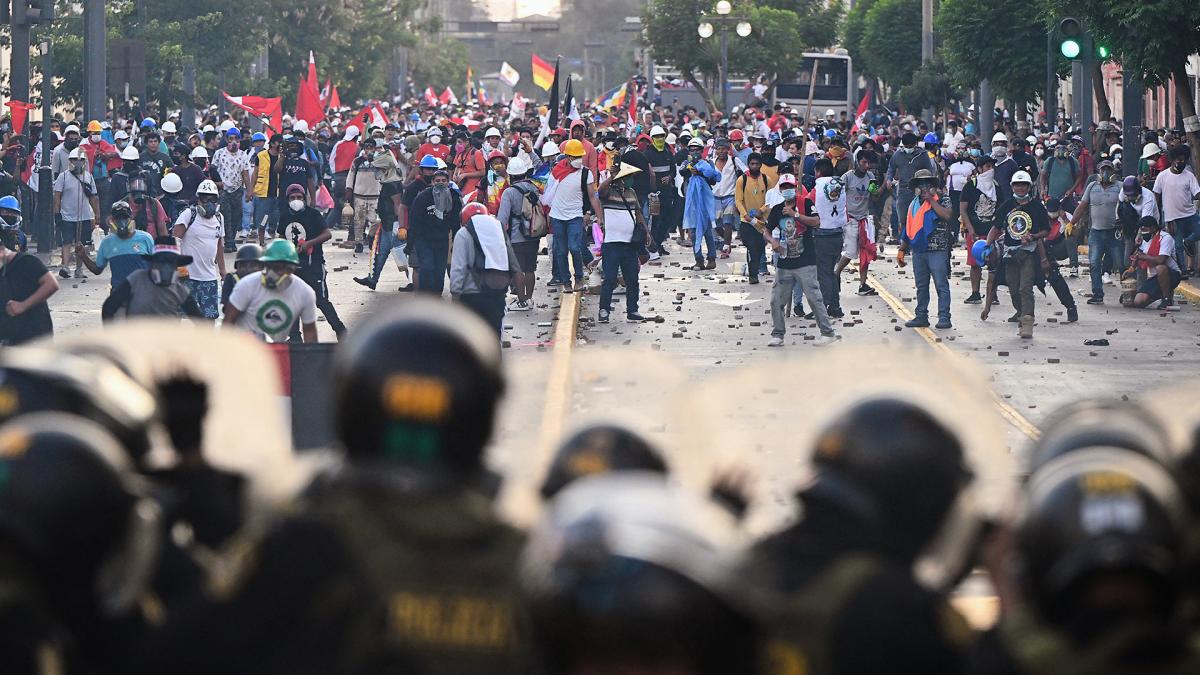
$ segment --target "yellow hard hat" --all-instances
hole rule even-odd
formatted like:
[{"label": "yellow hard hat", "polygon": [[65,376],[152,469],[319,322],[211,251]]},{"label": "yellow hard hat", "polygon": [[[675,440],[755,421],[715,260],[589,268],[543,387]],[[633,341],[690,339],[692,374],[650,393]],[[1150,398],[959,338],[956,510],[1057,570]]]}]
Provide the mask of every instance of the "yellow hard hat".
[{"label": "yellow hard hat", "polygon": [[566,155],[572,157],[581,157],[585,155],[585,149],[581,141],[574,139],[569,140],[561,146],[561,151]]},{"label": "yellow hard hat", "polygon": [[93,120],[88,123],[87,128],[87,133],[98,133],[102,131],[102,128],[100,122],[96,120]]}]

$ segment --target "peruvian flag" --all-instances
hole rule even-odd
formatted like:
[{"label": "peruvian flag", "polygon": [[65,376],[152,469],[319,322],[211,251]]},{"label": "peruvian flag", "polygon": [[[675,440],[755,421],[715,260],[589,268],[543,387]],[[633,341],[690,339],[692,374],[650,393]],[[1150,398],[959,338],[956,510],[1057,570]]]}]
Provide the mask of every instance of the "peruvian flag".
[{"label": "peruvian flag", "polygon": [[314,54],[310,50],[307,77],[301,77],[298,90],[295,112],[296,118],[304,120],[310,125],[314,125],[324,119],[324,109],[317,86],[317,78]]},{"label": "peruvian flag", "polygon": [[350,127],[357,127],[361,133],[365,134],[367,130],[372,127],[384,128],[388,121],[386,112],[382,107],[378,101],[371,101],[345,126]]},{"label": "peruvian flag", "polygon": [[328,103],[328,108],[335,110],[339,110],[342,106],[336,85],[332,87]]},{"label": "peruvian flag", "polygon": [[638,88],[635,82],[631,79],[628,83],[627,131],[632,138],[637,122],[637,113],[639,96]]},{"label": "peruvian flag", "polygon": [[451,88],[448,85],[438,98],[438,101],[445,105],[457,105],[458,100]]},{"label": "peruvian flag", "polygon": [[319,94],[320,101],[324,109],[328,109],[331,93],[331,80],[327,78],[327,79]]},{"label": "peruvian flag", "polygon": [[12,124],[13,132],[17,134],[23,133],[29,109],[30,110],[37,107],[33,104],[13,99],[4,104],[10,108],[10,113]]},{"label": "peruvian flag", "polygon": [[851,133],[857,132],[859,128],[865,125],[867,112],[869,107],[869,102],[871,94],[870,90],[868,90],[861,99],[857,109],[855,123],[852,128]]},{"label": "peruvian flag", "polygon": [[510,109],[509,120],[522,118],[525,112],[527,100],[518,92],[514,92],[512,100],[510,104]]},{"label": "peruvian flag", "polygon": [[222,95],[233,105],[245,110],[263,121],[266,136],[271,136],[278,132],[282,126],[282,101],[280,97],[269,98],[254,96],[231,96],[223,90]]},{"label": "peruvian flag", "polygon": [[437,105],[438,101],[438,98],[431,86],[430,88],[428,86],[424,92],[424,99],[429,106]]}]

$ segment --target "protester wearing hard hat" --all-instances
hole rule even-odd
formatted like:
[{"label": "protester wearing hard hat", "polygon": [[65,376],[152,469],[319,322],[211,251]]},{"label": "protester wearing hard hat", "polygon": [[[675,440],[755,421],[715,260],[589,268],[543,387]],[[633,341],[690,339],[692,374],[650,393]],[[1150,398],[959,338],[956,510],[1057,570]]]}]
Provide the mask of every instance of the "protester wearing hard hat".
[{"label": "protester wearing hard hat", "polygon": [[508,311],[529,311],[532,307],[532,296],[536,281],[537,254],[542,236],[546,234],[548,220],[541,208],[538,189],[531,179],[533,167],[519,155],[508,162],[507,170],[509,183],[501,196],[497,217],[507,232],[520,270],[515,283],[516,299],[509,304]]},{"label": "protester wearing hard hat", "polygon": [[[988,236],[988,246],[1002,238],[1006,251],[1005,276],[1016,312],[1010,320],[1019,323],[1019,336],[1024,339],[1032,339],[1035,311],[1034,286],[1039,276],[1039,268],[1043,273],[1049,270],[1049,262],[1042,242],[1050,231],[1049,216],[1043,203],[1034,197],[1032,180],[1028,173],[1019,170],[1010,180],[1012,197],[1001,202],[996,211],[994,225]],[[986,319],[992,299],[988,296],[982,317]]]},{"label": "protester wearing hard hat", "polygon": [[[96,183],[91,173],[86,170],[87,156],[83,148],[75,147],[68,155],[68,169],[59,174],[53,183],[54,199],[53,210],[59,245],[63,248],[59,275],[64,278],[71,277],[70,264],[75,244],[83,241],[85,233],[90,235],[94,220],[100,211]],[[75,278],[85,278],[82,264],[76,260],[74,274]]]}]

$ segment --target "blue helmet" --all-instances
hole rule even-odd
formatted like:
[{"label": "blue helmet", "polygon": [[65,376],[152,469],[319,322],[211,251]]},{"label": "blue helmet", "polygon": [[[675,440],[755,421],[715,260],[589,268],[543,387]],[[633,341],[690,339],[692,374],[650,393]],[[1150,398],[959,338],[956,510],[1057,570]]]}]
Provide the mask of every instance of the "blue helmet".
[{"label": "blue helmet", "polygon": [[267,138],[263,132],[257,132],[252,135],[251,140],[253,142],[257,142],[261,141],[266,142]]},{"label": "blue helmet", "polygon": [[980,267],[986,266],[987,258],[991,255],[993,248],[986,241],[981,239],[974,242],[971,249],[971,255],[976,265]]},{"label": "blue helmet", "polygon": [[415,122],[420,120],[420,116],[419,114],[414,112],[415,113],[410,113],[409,118],[410,121],[414,121]]},{"label": "blue helmet", "polygon": [[4,209],[21,212],[21,207],[17,198],[11,195],[8,195],[0,198],[0,209]]},{"label": "blue helmet", "polygon": [[923,141],[926,144],[933,144],[935,145],[939,143],[939,140],[937,134],[933,132],[929,132],[924,136]]},{"label": "blue helmet", "polygon": [[240,130],[236,127],[230,127],[226,132],[226,137],[232,137],[241,138],[241,134]]},{"label": "blue helmet", "polygon": [[837,135],[837,131],[834,129],[826,129],[823,135],[827,138],[832,138]]},{"label": "blue helmet", "polygon": [[156,121],[152,118],[148,117],[143,119],[140,125],[142,129],[148,129],[155,128],[157,125]]},{"label": "blue helmet", "polygon": [[439,163],[438,158],[431,154],[426,154],[419,163],[419,168],[428,168],[435,169],[439,168]]}]

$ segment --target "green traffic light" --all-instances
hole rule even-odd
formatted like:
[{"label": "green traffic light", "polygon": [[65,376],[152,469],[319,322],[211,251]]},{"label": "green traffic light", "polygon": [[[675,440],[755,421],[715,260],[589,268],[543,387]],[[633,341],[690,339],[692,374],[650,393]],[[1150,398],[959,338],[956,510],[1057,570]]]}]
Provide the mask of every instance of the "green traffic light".
[{"label": "green traffic light", "polygon": [[1081,51],[1080,43],[1078,41],[1071,39],[1066,39],[1061,42],[1060,50],[1063,56],[1069,59],[1074,59],[1078,57]]},{"label": "green traffic light", "polygon": [[1107,46],[1101,45],[1097,45],[1097,54],[1099,58],[1104,59],[1108,59],[1111,53]]}]

